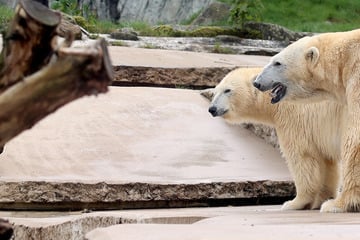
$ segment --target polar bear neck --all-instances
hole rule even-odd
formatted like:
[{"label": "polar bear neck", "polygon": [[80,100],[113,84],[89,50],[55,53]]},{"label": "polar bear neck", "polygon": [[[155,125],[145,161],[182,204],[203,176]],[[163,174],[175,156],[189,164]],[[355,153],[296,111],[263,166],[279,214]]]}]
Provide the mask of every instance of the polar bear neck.
[{"label": "polar bear neck", "polygon": [[275,126],[275,117],[277,110],[282,104],[271,104],[271,96],[267,93],[260,92],[260,91],[253,87],[251,78],[247,80],[241,81],[241,85],[237,86],[236,93],[240,95],[234,97],[234,101],[232,103],[236,112],[234,115],[240,117],[239,121],[243,123],[247,122],[264,124],[270,126]]},{"label": "polar bear neck", "polygon": [[319,49],[320,55],[319,62],[312,71],[313,77],[309,81],[311,87],[318,91],[313,94],[322,94],[324,99],[329,99],[329,96],[335,97],[338,101],[344,103],[345,99],[344,99],[347,85],[349,86],[348,82],[354,80],[358,82],[360,78],[360,65],[359,67],[360,58],[358,55],[358,51],[360,43],[360,30],[353,30],[355,31],[343,32],[341,36],[338,36],[339,33],[325,33],[313,37],[314,39],[311,43]]}]

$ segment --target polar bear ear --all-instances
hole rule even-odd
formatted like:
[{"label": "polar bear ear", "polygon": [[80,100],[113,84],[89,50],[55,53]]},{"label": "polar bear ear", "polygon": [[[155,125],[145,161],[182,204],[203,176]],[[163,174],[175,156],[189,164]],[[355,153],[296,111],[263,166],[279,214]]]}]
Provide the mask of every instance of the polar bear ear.
[{"label": "polar bear ear", "polygon": [[313,46],[314,47],[310,47],[307,51],[305,56],[306,60],[311,62],[313,64],[311,65],[315,65],[318,61],[319,57],[319,52],[318,48],[317,48]]},{"label": "polar bear ear", "polygon": [[207,99],[211,101],[215,93],[214,92],[214,88],[207,88],[209,89],[205,89],[200,91],[200,95],[201,95]]}]

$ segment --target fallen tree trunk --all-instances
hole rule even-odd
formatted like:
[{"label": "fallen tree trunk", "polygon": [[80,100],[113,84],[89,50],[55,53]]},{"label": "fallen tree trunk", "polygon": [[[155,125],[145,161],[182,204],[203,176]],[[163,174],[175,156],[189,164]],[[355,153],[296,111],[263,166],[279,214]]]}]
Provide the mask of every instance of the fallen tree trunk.
[{"label": "fallen tree trunk", "polygon": [[58,44],[56,30],[60,20],[60,14],[51,10],[39,3],[29,0],[21,0],[16,9],[15,16],[4,38],[4,46],[0,58],[0,147],[24,130],[30,128],[37,122],[67,103],[85,95],[91,95],[106,92],[112,79],[112,68],[105,41],[101,39],[91,46],[80,48],[70,48],[73,39],[70,32],[62,45]]}]

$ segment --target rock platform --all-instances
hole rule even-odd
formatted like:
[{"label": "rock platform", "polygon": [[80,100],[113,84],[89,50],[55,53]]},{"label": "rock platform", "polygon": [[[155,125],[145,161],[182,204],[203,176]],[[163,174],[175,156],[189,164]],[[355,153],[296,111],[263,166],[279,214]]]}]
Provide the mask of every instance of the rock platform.
[{"label": "rock platform", "polygon": [[[108,94],[78,100],[62,108],[42,121],[30,130],[22,133],[6,145],[4,153],[0,155],[1,164],[0,173],[0,216],[14,223],[15,239],[86,239],[90,240],[111,239],[216,239],[222,238],[231,239],[242,237],[249,239],[288,239],[298,235],[300,240],[323,236],[327,239],[358,238],[356,226],[359,222],[357,214],[324,215],[315,211],[279,212],[280,205],[244,207],[245,205],[281,203],[294,196],[295,190],[285,163],[278,150],[246,129],[226,124],[222,119],[214,118],[207,112],[208,102],[195,90],[179,88],[175,89],[147,87],[111,87]],[[115,47],[109,47],[114,66],[158,67],[178,69],[197,68],[262,66],[268,61],[267,57],[237,55],[223,55]]]}]

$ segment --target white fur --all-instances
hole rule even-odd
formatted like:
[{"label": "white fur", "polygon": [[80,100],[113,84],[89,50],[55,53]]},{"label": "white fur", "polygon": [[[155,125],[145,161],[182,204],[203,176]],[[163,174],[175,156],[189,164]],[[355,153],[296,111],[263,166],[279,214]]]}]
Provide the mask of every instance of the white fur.
[{"label": "white fur", "polygon": [[[269,90],[269,81],[284,83],[287,92],[283,99],[300,103],[308,102],[310,100],[324,100],[331,99],[347,108],[347,112],[344,117],[343,137],[340,146],[341,150],[342,180],[342,190],[335,200],[326,202],[322,207],[320,211],[327,212],[347,212],[351,211],[360,212],[360,103],[360,28],[352,31],[320,34],[314,36],[301,39],[291,44],[274,57],[269,64],[259,76],[256,81],[256,87],[263,91]],[[282,61],[282,64],[274,66],[275,61]],[[329,116],[330,119],[337,116]]]},{"label": "white fur", "polygon": [[[336,197],[339,181],[338,165],[340,157],[342,128],[344,107],[332,101],[326,101],[310,104],[296,104],[284,102],[274,105],[269,102],[271,98],[268,94],[260,92],[252,86],[252,82],[262,69],[258,68],[241,68],[231,72],[213,89],[203,91],[203,95],[212,97],[210,107],[215,107],[226,113],[217,115],[224,118],[227,122],[236,124],[245,122],[265,124],[276,128],[281,150],[287,162],[290,171],[294,179],[297,192],[295,199],[284,203],[282,210],[307,209],[318,209],[325,200]],[[228,88],[232,91],[224,93]]]}]

